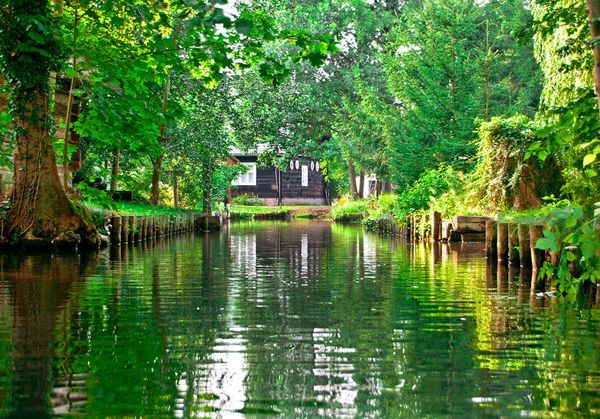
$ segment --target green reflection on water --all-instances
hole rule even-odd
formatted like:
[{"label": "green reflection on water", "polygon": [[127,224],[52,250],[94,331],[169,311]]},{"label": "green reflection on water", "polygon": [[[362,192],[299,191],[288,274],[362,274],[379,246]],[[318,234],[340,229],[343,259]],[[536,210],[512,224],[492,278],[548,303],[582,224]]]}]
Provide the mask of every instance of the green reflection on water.
[{"label": "green reflection on water", "polygon": [[598,324],[598,309],[577,310],[530,294],[530,274],[485,263],[479,246],[405,246],[395,239],[366,233],[357,228],[316,222],[274,223],[239,223],[219,234],[179,237],[86,258],[1,255],[0,264],[0,411],[4,415],[49,414],[193,416],[282,414],[286,416],[507,416],[563,414],[569,416],[600,414]]}]

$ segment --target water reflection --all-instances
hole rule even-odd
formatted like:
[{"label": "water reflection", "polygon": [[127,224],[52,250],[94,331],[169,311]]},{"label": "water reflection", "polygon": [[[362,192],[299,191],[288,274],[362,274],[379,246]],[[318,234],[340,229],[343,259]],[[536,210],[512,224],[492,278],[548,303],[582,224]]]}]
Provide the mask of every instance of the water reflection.
[{"label": "water reflection", "polygon": [[[397,239],[370,234],[356,228],[313,222],[309,223],[240,223],[221,233],[183,236],[134,247],[115,248],[90,260],[73,257],[0,257],[0,410],[6,416],[78,413],[93,416],[242,416],[260,414],[294,416],[502,416],[597,415],[600,411],[600,361],[598,309],[571,308],[532,292],[531,273],[484,260],[480,246],[446,244],[406,246]],[[593,295],[588,306],[597,304]]]}]

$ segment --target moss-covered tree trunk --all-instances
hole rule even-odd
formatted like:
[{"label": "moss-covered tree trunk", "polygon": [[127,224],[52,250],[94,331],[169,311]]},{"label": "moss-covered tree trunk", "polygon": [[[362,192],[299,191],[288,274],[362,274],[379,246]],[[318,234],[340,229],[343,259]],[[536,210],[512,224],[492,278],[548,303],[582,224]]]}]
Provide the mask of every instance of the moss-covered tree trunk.
[{"label": "moss-covered tree trunk", "polygon": [[2,230],[2,242],[24,239],[45,239],[47,243],[59,238],[64,243],[97,246],[100,242],[98,233],[94,226],[86,220],[81,211],[68,198],[59,179],[52,140],[54,119],[50,107],[50,73],[60,68],[63,49],[60,32],[56,28],[58,23],[47,0],[30,0],[18,2],[9,2],[0,16],[0,69],[6,80],[10,102],[11,125],[14,130],[16,143],[16,153],[14,157],[14,186],[12,196],[12,206]]},{"label": "moss-covered tree trunk", "polygon": [[[9,217],[9,234],[5,239],[10,240],[16,238],[53,240],[65,233],[72,232],[78,234],[84,246],[99,246],[99,236],[94,226],[86,220],[81,209],[77,208],[68,198],[59,178],[50,130],[52,116],[49,111],[47,90],[44,86],[33,92],[32,101],[25,105],[25,112],[16,121],[17,134],[16,151],[14,158],[14,186],[12,196],[12,207]],[[77,240],[74,236],[69,241]]]}]

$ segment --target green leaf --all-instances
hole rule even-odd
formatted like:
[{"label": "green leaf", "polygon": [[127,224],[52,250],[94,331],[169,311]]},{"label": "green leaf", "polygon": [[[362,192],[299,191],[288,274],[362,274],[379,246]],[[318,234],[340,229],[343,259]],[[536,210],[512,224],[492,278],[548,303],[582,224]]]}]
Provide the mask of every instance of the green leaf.
[{"label": "green leaf", "polygon": [[583,165],[584,167],[589,165],[596,161],[597,157],[597,155],[595,154],[588,154],[584,157],[583,161]]},{"label": "green leaf", "polygon": [[554,250],[552,249],[556,247],[556,242],[551,240],[547,238],[540,238],[536,243],[535,247],[536,249],[545,250]]}]

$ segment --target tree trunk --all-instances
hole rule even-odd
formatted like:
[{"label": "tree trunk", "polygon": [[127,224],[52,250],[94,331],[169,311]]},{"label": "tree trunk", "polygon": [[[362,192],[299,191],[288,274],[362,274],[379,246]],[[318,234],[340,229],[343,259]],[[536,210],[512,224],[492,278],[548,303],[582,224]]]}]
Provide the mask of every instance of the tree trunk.
[{"label": "tree trunk", "polygon": [[356,174],[353,162],[349,159],[347,162],[348,167],[349,181],[350,181],[351,193],[354,197],[358,197],[358,192],[356,180]]},{"label": "tree trunk", "polygon": [[[74,96],[73,92],[76,86],[76,77],[72,76],[68,95],[67,108],[65,118],[65,128],[63,150],[63,184],[65,191],[69,189],[69,159],[70,155],[69,150],[69,143],[71,136],[71,125],[73,108]],[[72,63],[74,72],[77,72],[77,28],[79,19],[77,6],[74,10],[73,37],[72,54],[73,54]],[[60,3],[60,13],[62,13],[62,0]]]},{"label": "tree trunk", "polygon": [[179,192],[178,179],[177,174],[174,173],[173,176],[173,180],[174,200],[174,206],[175,208],[179,208]]},{"label": "tree trunk", "polygon": [[71,80],[70,87],[68,95],[67,108],[65,118],[65,128],[63,148],[63,160],[62,164],[63,168],[63,186],[66,191],[69,187],[69,156],[70,158],[69,148],[71,125],[74,98],[73,91],[75,87],[76,82],[74,76]]},{"label": "tree trunk", "polygon": [[[151,204],[158,205],[160,198],[160,173],[162,166],[164,154],[163,154],[152,160],[153,162],[152,190],[151,191]],[[164,118],[166,118],[166,114],[168,105],[168,100],[170,92],[170,75],[168,75],[163,90],[162,106],[161,110]],[[166,139],[166,122],[160,123],[160,136],[158,141],[161,148]]]},{"label": "tree trunk", "polygon": [[10,223],[8,234],[4,234],[4,240],[11,240],[13,235],[28,239],[54,239],[58,236],[69,231],[79,234],[82,245],[98,247],[100,239],[96,228],[84,219],[82,210],[75,207],[67,197],[59,178],[52,141],[44,121],[49,120],[48,93],[46,88],[38,88],[33,93],[34,100],[26,105],[26,110],[16,123],[19,134],[17,138],[17,150],[14,159],[14,187],[12,197],[12,207],[9,219]]},{"label": "tree trunk", "polygon": [[358,194],[360,198],[364,198],[365,192],[365,174],[363,170],[361,170],[359,176]]},{"label": "tree trunk", "polygon": [[599,43],[600,41],[600,0],[586,0],[586,4],[587,6],[589,23],[593,45],[594,63],[594,74],[595,90],[598,98],[599,106],[600,108],[600,47]]},{"label": "tree trunk", "polygon": [[111,192],[118,190],[118,178],[120,170],[120,148],[116,147],[114,150],[113,155],[111,175]]},{"label": "tree trunk", "polygon": [[211,202],[212,198],[210,188],[205,188],[203,192],[203,213],[206,215],[211,215],[212,209]]},{"label": "tree trunk", "polygon": [[160,201],[160,173],[162,168],[163,156],[162,154],[156,158],[152,160],[153,166],[152,182],[151,191],[151,203],[154,205],[158,205]]}]

